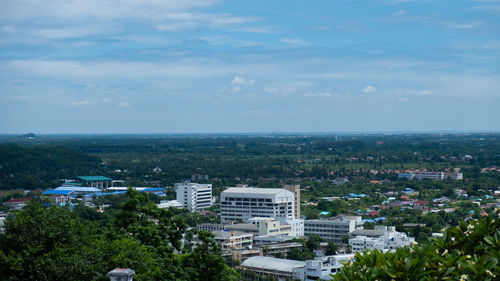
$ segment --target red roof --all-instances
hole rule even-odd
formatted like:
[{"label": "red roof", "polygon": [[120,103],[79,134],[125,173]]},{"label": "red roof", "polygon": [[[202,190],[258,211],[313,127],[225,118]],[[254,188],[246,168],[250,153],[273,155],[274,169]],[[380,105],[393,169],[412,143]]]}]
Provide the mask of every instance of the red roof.
[{"label": "red roof", "polygon": [[8,201],[6,202],[12,202],[10,203],[19,202],[30,201],[33,199],[29,198],[13,198]]}]

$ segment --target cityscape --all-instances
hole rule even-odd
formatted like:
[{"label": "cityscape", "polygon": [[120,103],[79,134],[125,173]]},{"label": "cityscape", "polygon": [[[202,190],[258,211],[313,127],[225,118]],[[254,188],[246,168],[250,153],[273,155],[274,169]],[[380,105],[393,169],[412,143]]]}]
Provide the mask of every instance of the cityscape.
[{"label": "cityscape", "polygon": [[435,1],[419,0],[299,0],[275,1],[223,0],[2,0],[0,10],[0,280],[13,281],[327,281],[427,280],[500,281],[500,0]]}]

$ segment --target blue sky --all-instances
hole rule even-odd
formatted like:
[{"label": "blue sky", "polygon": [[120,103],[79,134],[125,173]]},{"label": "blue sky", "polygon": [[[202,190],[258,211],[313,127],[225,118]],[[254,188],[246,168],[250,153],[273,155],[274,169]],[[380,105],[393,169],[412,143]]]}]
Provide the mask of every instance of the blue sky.
[{"label": "blue sky", "polygon": [[449,130],[500,130],[500,0],[427,1],[423,0],[365,0],[361,1],[323,0],[293,1],[137,0],[5,0],[0,3],[0,133],[172,133],[309,132],[424,131]]}]

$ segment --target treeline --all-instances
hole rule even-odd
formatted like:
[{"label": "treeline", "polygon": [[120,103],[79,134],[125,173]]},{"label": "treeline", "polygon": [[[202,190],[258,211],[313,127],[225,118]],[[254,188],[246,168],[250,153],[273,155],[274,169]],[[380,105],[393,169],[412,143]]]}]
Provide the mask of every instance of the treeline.
[{"label": "treeline", "polygon": [[5,144],[0,146],[0,190],[5,189],[33,189],[54,187],[58,179],[70,178],[74,178],[79,175],[99,173],[99,170],[101,161],[98,157],[89,155],[61,146],[33,145],[23,145]]},{"label": "treeline", "polygon": [[[44,208],[40,202],[31,204],[5,221],[5,232],[0,234],[0,275],[2,280],[36,280],[40,281],[75,280],[108,280],[107,273],[116,268],[132,268],[136,273],[134,280],[204,280],[238,280],[238,274],[227,265],[221,255],[221,249],[210,233],[190,231],[182,216],[176,215],[172,210],[160,209],[150,200],[147,194],[129,190],[127,200],[123,203],[118,211],[113,211],[102,214],[80,204],[73,209],[60,207]],[[195,234],[200,242],[194,247],[190,242]]]},{"label": "treeline", "polygon": [[[18,145],[0,145],[0,158],[4,163],[0,169],[1,182],[0,188],[32,188],[49,187],[56,178],[74,177],[78,174],[102,174],[116,179],[125,180],[127,185],[149,185],[153,183],[165,186],[189,178],[193,174],[202,174],[219,180],[211,182],[222,186],[243,183],[262,186],[277,186],[281,180],[332,179],[339,176],[363,177],[371,179],[397,179],[397,175],[391,172],[372,175],[371,170],[409,169],[424,168],[441,171],[446,168],[461,168],[466,172],[465,177],[478,176],[481,168],[493,165],[500,165],[500,134],[444,134],[423,134],[419,135],[347,135],[340,136],[322,135],[296,136],[216,136],[170,137],[132,136],[41,138],[26,140],[17,140]],[[161,168],[162,172],[153,173],[155,167]]]}]

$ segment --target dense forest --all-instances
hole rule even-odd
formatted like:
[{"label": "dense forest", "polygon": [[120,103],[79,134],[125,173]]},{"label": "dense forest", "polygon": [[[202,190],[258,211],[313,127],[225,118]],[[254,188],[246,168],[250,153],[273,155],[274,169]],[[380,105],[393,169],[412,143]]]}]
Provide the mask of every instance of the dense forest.
[{"label": "dense forest", "polygon": [[[0,280],[35,280],[39,281],[76,280],[109,280],[106,274],[113,269],[118,267],[135,269],[136,274],[134,280],[197,280],[202,281],[237,280],[237,273],[227,265],[221,255],[220,246],[214,241],[211,233],[189,230],[183,216],[177,215],[174,210],[160,209],[149,199],[148,194],[129,190],[127,197],[118,210],[102,214],[93,209],[80,205],[71,208],[55,207],[43,207],[42,202],[34,202],[6,220],[4,233],[0,233]],[[184,237],[192,238],[196,234],[199,242],[195,248],[189,243],[182,242]]]},{"label": "dense forest", "polygon": [[26,190],[52,187],[57,184],[58,180],[66,178],[74,178],[79,175],[87,173],[98,173],[101,161],[98,157],[85,154],[63,146],[29,145],[21,145],[7,144],[5,145],[0,145],[0,189],[26,189]]},{"label": "dense forest", "polygon": [[[167,186],[196,174],[208,175],[215,185],[231,185],[241,183],[262,186],[277,186],[284,181],[320,179],[332,179],[339,176],[353,176],[380,179],[397,176],[390,171],[417,168],[435,170],[442,170],[446,168],[461,168],[465,173],[478,174],[481,168],[500,164],[500,134],[478,134],[338,135],[269,135],[213,136],[209,135],[191,136],[105,136],[39,137],[32,139],[6,137],[0,138],[0,174],[2,178],[0,189],[22,188],[27,189],[51,187],[57,179],[68,177],[74,177],[78,174],[102,174],[113,178],[127,181],[129,185],[147,185],[151,183]],[[153,173],[155,167],[161,168],[161,172]],[[378,175],[372,174],[372,170],[381,171]]]}]

